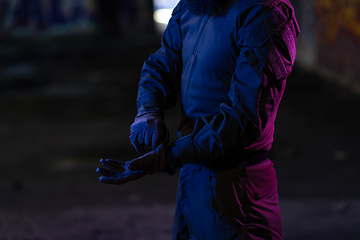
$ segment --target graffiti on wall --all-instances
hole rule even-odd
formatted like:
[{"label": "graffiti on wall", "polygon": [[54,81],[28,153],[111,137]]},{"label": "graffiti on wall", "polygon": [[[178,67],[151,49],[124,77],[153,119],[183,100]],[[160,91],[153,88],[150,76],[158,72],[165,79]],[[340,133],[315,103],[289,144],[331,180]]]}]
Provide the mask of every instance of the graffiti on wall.
[{"label": "graffiti on wall", "polygon": [[344,30],[354,37],[360,45],[360,0],[314,0],[314,6],[317,13],[321,21],[326,27],[326,36],[329,41],[334,41],[340,30]]}]

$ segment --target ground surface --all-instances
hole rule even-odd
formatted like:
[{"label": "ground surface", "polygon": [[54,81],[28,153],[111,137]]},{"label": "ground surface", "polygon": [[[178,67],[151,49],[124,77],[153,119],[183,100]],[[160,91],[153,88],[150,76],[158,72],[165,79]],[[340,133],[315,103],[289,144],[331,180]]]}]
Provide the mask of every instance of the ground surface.
[{"label": "ground surface", "polygon": [[[0,67],[0,145],[1,149],[0,172],[0,240],[152,240],[171,239],[171,229],[178,175],[171,177],[165,174],[157,174],[120,187],[100,184],[95,170],[101,157],[128,160],[137,156],[128,139],[128,128],[135,114],[136,89],[143,61],[158,47],[159,39],[155,36],[138,36],[137,38],[116,40],[89,38],[55,41],[3,42],[1,46]],[[295,69],[288,81],[287,89],[280,107],[276,124],[275,141],[271,155],[278,173],[280,202],[285,239],[292,240],[308,239],[325,240],[360,239],[360,156],[359,147],[360,123],[360,97],[346,89],[301,69]],[[175,108],[166,115],[173,140],[179,112]]]}]

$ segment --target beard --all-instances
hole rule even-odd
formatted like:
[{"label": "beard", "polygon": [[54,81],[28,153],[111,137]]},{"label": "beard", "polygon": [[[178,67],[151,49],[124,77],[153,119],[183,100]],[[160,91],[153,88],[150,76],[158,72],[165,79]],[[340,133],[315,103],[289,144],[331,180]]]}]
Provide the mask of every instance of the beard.
[{"label": "beard", "polygon": [[187,0],[187,4],[188,8],[189,11],[196,15],[220,15],[224,9],[228,2],[228,0]]}]

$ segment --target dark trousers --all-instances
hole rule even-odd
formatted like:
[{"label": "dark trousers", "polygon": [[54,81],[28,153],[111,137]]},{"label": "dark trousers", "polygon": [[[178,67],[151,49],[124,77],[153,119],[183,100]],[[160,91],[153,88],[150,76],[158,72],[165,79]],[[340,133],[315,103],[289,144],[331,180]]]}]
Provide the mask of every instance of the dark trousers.
[{"label": "dark trousers", "polygon": [[221,240],[245,239],[248,240],[263,240],[282,239],[282,233],[280,211],[278,204],[277,179],[275,170],[273,164],[269,159],[264,162],[250,167],[239,169],[231,168],[233,169],[212,169],[203,165],[191,164],[186,165],[181,169],[179,183],[176,212],[173,227],[173,240]]}]

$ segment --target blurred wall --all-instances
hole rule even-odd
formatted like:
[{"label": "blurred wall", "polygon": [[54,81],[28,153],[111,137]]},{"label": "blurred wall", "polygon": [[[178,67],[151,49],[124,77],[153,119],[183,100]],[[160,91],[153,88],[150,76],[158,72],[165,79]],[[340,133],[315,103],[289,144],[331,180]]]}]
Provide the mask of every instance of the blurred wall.
[{"label": "blurred wall", "polygon": [[[28,37],[89,34],[98,33],[104,36],[124,36],[154,31],[154,23],[152,19],[153,7],[153,0],[0,0],[0,37]],[[334,80],[343,85],[348,86],[360,93],[360,81],[357,77],[360,73],[360,62],[358,58],[360,54],[360,0],[292,0],[301,29],[301,33],[298,44],[298,51],[297,64],[320,73],[330,79]],[[157,1],[161,3],[167,0]]]},{"label": "blurred wall", "polygon": [[360,0],[291,0],[295,8],[300,27],[302,32],[298,42],[298,49],[297,64],[317,72],[331,80],[336,81],[342,85],[349,87],[360,94],[360,80],[358,77],[360,73],[360,62],[358,59],[360,55]]},{"label": "blurred wall", "polygon": [[126,34],[130,32],[148,31],[152,26],[152,0],[0,0],[0,36],[21,37],[28,37],[50,35],[48,36],[65,35],[76,35],[97,32],[108,35]]}]

